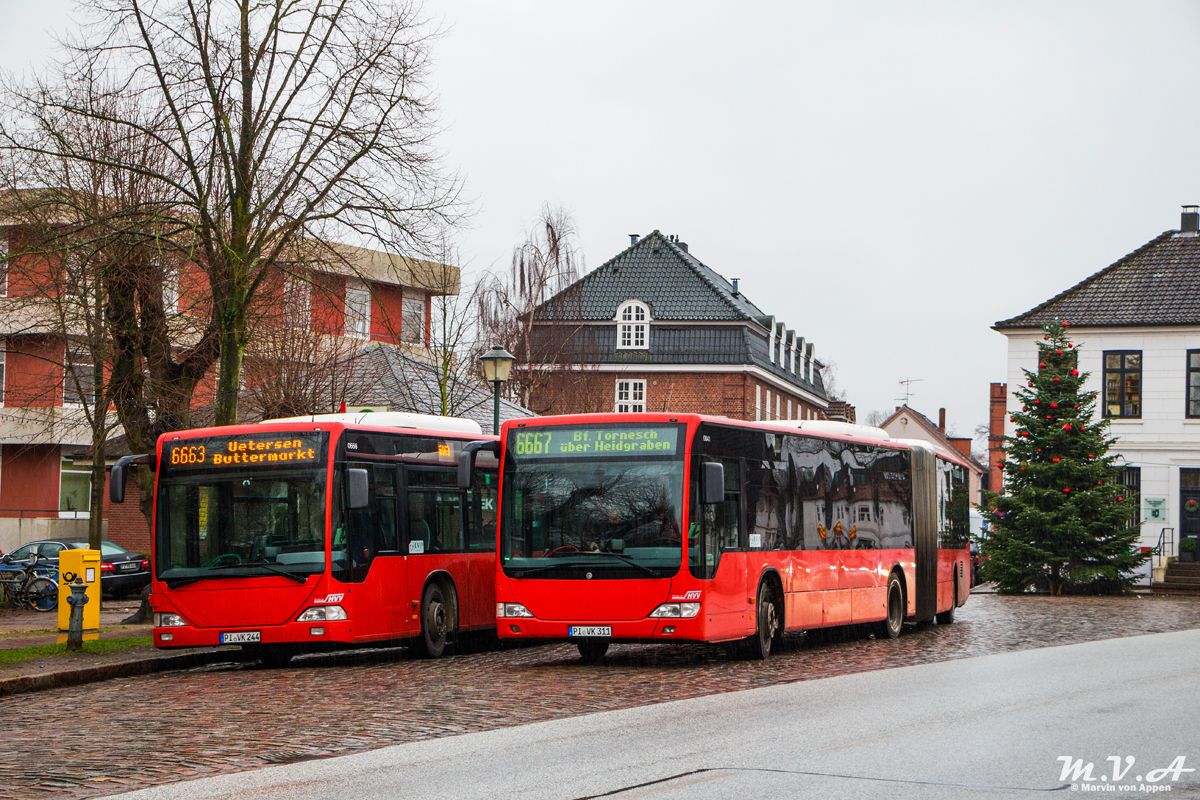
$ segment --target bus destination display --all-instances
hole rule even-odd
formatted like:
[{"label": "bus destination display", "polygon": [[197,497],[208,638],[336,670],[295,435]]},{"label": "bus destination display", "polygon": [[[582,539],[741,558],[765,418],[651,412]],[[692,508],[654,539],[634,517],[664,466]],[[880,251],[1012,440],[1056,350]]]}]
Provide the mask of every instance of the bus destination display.
[{"label": "bus destination display", "polygon": [[270,436],[250,435],[219,437],[173,441],[164,445],[164,460],[170,469],[177,470],[208,468],[267,468],[317,464],[321,459],[323,434],[286,432]]},{"label": "bus destination display", "polygon": [[519,457],[564,458],[627,455],[639,456],[652,455],[677,455],[679,427],[674,425],[645,427],[622,427],[604,426],[584,427],[552,426],[512,432],[510,447],[513,455]]}]

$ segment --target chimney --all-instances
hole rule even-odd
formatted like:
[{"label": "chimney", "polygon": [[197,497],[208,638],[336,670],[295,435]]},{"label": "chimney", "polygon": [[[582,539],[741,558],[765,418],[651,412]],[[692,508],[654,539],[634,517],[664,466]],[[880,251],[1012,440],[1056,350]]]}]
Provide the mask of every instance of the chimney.
[{"label": "chimney", "polygon": [[687,243],[680,241],[676,242],[680,249],[687,253],[689,252]]},{"label": "chimney", "polygon": [[946,408],[939,408],[939,423],[938,427],[939,431],[944,434],[946,430]]},{"label": "chimney", "polygon": [[739,288],[738,286],[739,282],[739,278],[731,278],[732,288],[732,294],[736,297],[739,293]]},{"label": "chimney", "polygon": [[1200,207],[1193,205],[1184,205],[1181,217],[1181,232],[1188,232],[1195,233],[1200,231]]},{"label": "chimney", "polygon": [[637,244],[639,240],[639,234],[629,234],[630,240],[630,245],[632,246]]}]

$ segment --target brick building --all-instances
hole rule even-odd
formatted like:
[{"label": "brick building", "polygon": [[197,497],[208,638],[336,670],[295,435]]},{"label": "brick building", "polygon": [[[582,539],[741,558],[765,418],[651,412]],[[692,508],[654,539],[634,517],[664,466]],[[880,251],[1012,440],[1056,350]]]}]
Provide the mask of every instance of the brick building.
[{"label": "brick building", "polygon": [[[90,512],[91,429],[86,425],[78,377],[91,372],[90,357],[77,339],[75,329],[58,323],[44,299],[45,287],[55,285],[56,266],[22,248],[27,231],[19,216],[0,213],[0,386],[0,550],[7,552],[24,542],[51,537],[85,536]],[[458,269],[360,248],[340,247],[345,263],[314,274],[311,284],[280,276],[268,294],[284,299],[304,316],[296,325],[322,335],[355,341],[386,343],[419,358],[429,345],[430,304],[432,295],[458,292]],[[149,552],[149,534],[138,508],[137,485],[131,481],[126,503],[110,509],[105,499],[106,537],[132,550]],[[205,297],[207,290],[203,273],[193,265],[173,271],[164,286],[163,301],[171,315],[185,324],[188,318],[206,315],[203,301],[190,305],[188,297]],[[210,403],[215,389],[215,366],[196,390],[196,404]],[[120,454],[120,428],[114,434],[118,439],[109,460]],[[203,411],[197,411],[196,424],[203,422]],[[0,209],[7,199],[0,193]]]},{"label": "brick building", "polygon": [[[705,413],[752,420],[824,419],[830,404],[821,379],[822,363],[815,357],[813,344],[758,307],[739,291],[737,280],[729,281],[691,255],[685,243],[656,231],[645,237],[631,236],[631,246],[541,306],[535,313],[532,353],[550,378],[532,393],[530,408],[540,414],[616,411],[671,411]],[[840,410],[842,418],[854,415],[851,407]]]}]

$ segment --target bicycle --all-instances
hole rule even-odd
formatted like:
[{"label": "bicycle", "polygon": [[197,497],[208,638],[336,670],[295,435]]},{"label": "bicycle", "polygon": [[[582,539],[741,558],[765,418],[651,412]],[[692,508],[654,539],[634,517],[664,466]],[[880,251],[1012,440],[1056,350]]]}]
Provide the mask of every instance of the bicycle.
[{"label": "bicycle", "polygon": [[58,603],[58,567],[35,554],[21,565],[13,564],[0,564],[0,588],[11,606],[15,608],[27,607],[43,613],[56,610]]}]

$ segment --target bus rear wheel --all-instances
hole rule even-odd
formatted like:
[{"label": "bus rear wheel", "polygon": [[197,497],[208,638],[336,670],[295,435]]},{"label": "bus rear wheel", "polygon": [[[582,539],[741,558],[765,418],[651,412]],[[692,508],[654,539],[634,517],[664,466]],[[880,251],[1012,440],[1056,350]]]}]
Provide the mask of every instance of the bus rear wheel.
[{"label": "bus rear wheel", "polygon": [[771,653],[773,641],[779,635],[780,627],[780,619],[772,588],[767,581],[762,581],[759,588],[756,603],[757,632],[748,642],[748,654],[750,658],[758,660],[765,660]]},{"label": "bus rear wheel", "polygon": [[437,583],[431,583],[426,588],[423,594],[421,606],[421,635],[419,639],[419,645],[423,655],[429,658],[437,658],[443,655],[451,633],[452,619],[456,618],[452,604],[453,600],[447,600],[443,588]]},{"label": "bus rear wheel", "polygon": [[577,642],[577,647],[583,662],[589,664],[597,664],[601,663],[610,645],[610,641],[606,639],[592,639],[590,640],[581,640]]},{"label": "bus rear wheel", "polygon": [[903,593],[899,576],[893,573],[889,578],[887,592],[887,618],[877,623],[876,634],[879,639],[897,639],[900,635],[905,611]]}]

